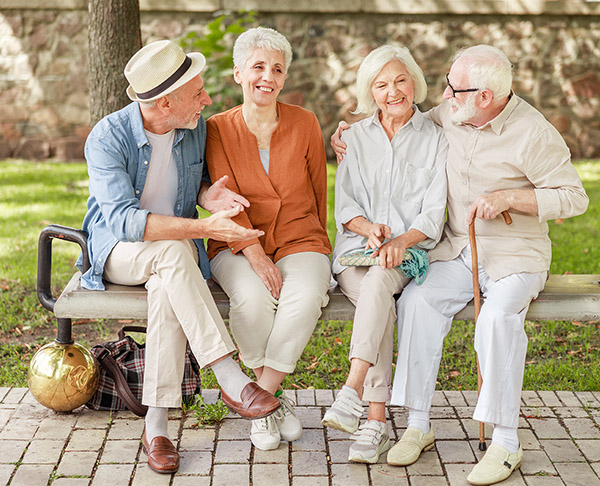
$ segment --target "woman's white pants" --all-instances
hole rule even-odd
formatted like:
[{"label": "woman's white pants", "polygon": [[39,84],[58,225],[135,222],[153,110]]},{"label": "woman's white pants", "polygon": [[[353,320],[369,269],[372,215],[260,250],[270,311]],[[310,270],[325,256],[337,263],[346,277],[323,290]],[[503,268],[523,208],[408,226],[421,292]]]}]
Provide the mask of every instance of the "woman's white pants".
[{"label": "woman's white pants", "polygon": [[329,256],[314,252],[302,252],[283,257],[275,264],[281,272],[283,283],[279,300],[273,297],[243,254],[234,255],[230,250],[223,250],[211,260],[211,270],[212,276],[229,296],[230,302],[230,328],[237,344],[244,364],[253,369],[265,366],[286,373],[293,372],[296,364],[314,330],[322,309],[328,302],[328,291],[331,277]]}]

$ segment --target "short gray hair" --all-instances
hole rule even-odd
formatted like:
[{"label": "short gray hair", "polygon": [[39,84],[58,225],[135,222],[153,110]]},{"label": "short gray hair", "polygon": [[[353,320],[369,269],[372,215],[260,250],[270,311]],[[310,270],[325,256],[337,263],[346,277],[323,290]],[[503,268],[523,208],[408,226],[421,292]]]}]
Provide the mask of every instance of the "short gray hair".
[{"label": "short gray hair", "polygon": [[379,73],[389,62],[397,60],[401,62],[405,67],[415,86],[414,91],[414,103],[420,103],[426,98],[427,92],[427,85],[422,71],[415,61],[408,48],[389,45],[384,45],[375,49],[368,54],[362,62],[359,68],[356,81],[357,91],[357,107],[353,114],[364,113],[369,114],[374,112],[377,107],[371,93],[371,85]]},{"label": "short gray hair", "polygon": [[454,58],[454,63],[460,59],[464,59],[467,66],[466,72],[469,82],[469,87],[484,89],[488,89],[493,92],[494,98],[506,98],[510,93],[512,85],[512,65],[504,53],[499,49],[489,45],[482,44],[459,50]]},{"label": "short gray hair", "polygon": [[149,101],[138,101],[139,104],[141,108],[148,109],[149,109],[155,106],[157,100],[153,100]]},{"label": "short gray hair", "polygon": [[258,48],[277,51],[281,52],[284,58],[285,64],[284,68],[286,73],[292,61],[292,48],[285,36],[273,29],[264,27],[259,27],[250,29],[239,36],[236,40],[233,49],[233,58],[234,64],[238,69],[243,70],[246,62],[254,50]]}]

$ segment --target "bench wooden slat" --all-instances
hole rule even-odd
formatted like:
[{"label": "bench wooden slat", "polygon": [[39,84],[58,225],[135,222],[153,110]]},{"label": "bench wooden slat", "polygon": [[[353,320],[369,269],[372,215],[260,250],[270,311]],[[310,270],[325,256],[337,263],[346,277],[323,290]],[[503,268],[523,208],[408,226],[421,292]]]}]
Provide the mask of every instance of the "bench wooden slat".
[{"label": "bench wooden slat", "polygon": [[[147,319],[147,293],[143,286],[134,287],[111,284],[106,284],[106,291],[91,291],[80,288],[80,273],[76,272],[57,301],[54,310],[55,316],[59,318],[82,318]],[[600,275],[551,275],[544,290],[531,305],[527,315],[528,320],[560,320],[595,321],[600,320]],[[354,308],[337,287],[330,293],[330,303],[323,309],[321,320],[353,320]],[[229,304],[227,296],[213,281],[208,282],[221,314],[224,318],[228,318]],[[456,319],[472,321],[474,314],[473,302],[457,314]]]}]

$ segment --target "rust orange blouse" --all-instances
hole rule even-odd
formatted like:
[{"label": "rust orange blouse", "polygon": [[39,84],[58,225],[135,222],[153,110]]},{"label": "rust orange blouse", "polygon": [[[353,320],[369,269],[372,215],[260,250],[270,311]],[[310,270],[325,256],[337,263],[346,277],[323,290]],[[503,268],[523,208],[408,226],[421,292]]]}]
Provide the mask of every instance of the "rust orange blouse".
[{"label": "rust orange blouse", "polygon": [[271,137],[268,176],[261,162],[256,137],[249,131],[243,117],[241,105],[223,113],[212,116],[207,122],[206,161],[213,182],[225,175],[229,176],[228,188],[246,197],[251,206],[233,219],[242,226],[263,230],[265,234],[259,239],[228,243],[208,239],[208,255],[210,259],[223,250],[229,247],[234,254],[259,241],[266,254],[275,262],[287,255],[308,251],[330,254],[331,248],[326,229],[327,205],[327,186],[326,159],[321,129],[314,114],[300,107],[278,102],[279,123]]}]

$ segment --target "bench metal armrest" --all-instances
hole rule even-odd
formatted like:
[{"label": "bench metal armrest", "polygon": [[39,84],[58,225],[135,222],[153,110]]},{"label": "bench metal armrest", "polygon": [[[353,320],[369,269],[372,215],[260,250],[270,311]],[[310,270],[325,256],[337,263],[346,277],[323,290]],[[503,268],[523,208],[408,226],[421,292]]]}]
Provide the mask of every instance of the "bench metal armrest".
[{"label": "bench metal armrest", "polygon": [[40,235],[38,245],[37,295],[39,300],[43,307],[53,312],[57,299],[52,296],[51,285],[52,261],[52,240],[56,238],[72,242],[79,244],[82,251],[83,261],[83,272],[87,271],[90,267],[89,255],[87,245],[88,234],[84,231],[73,228],[60,225],[49,225],[43,229]]}]

